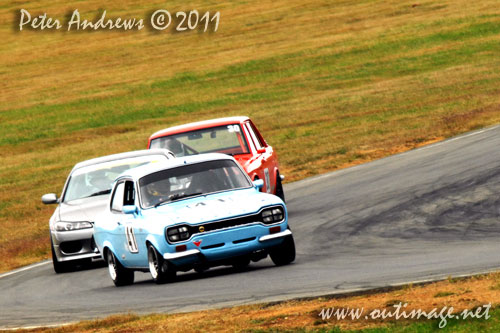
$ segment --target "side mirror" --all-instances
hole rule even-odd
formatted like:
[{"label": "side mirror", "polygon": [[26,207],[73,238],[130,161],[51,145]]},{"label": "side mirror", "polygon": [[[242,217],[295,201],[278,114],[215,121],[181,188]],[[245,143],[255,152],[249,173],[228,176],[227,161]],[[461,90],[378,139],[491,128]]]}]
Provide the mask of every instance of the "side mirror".
[{"label": "side mirror", "polygon": [[56,194],[54,193],[50,193],[48,194],[44,194],[41,199],[44,204],[53,204],[58,203],[58,199]]},{"label": "side mirror", "polygon": [[138,208],[134,205],[124,205],[122,208],[123,213],[128,214],[134,214],[138,213]]},{"label": "side mirror", "polygon": [[253,181],[253,184],[255,188],[259,191],[261,191],[261,189],[262,189],[264,185],[264,181],[261,179],[257,179]]},{"label": "side mirror", "polygon": [[264,148],[259,148],[258,150],[257,148],[257,153],[261,154],[266,152],[266,149]]}]

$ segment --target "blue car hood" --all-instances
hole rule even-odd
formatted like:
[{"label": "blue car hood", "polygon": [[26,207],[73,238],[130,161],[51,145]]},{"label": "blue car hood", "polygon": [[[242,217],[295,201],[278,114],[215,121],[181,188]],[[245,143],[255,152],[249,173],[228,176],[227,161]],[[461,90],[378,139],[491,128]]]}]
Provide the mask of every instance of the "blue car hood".
[{"label": "blue car hood", "polygon": [[248,189],[224,192],[177,201],[144,211],[146,213],[152,217],[156,215],[164,220],[168,219],[172,225],[183,222],[194,224],[249,214],[258,212],[263,207],[278,204],[282,204],[281,200],[277,197],[273,195],[258,192],[253,189]]}]

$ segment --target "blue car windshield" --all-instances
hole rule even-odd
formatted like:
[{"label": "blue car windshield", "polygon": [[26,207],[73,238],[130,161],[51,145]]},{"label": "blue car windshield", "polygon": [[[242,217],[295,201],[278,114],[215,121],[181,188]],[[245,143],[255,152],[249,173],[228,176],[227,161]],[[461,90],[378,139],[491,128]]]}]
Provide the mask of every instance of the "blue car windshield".
[{"label": "blue car windshield", "polygon": [[164,170],[145,176],[139,180],[140,194],[143,208],[152,207],[165,203],[183,199],[190,197],[228,190],[252,187],[251,183],[234,161],[230,160],[215,160],[168,169]]}]

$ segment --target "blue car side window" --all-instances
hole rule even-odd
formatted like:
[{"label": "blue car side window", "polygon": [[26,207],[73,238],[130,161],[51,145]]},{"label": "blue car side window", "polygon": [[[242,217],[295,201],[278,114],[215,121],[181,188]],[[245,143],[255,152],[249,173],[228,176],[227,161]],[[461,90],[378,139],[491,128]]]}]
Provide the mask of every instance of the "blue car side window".
[{"label": "blue car side window", "polygon": [[125,186],[123,200],[123,205],[134,205],[135,203],[135,198],[134,183],[131,181],[125,181]]},{"label": "blue car side window", "polygon": [[115,189],[111,203],[111,210],[114,212],[122,212],[123,203],[124,191],[125,184],[124,182],[120,182],[115,188]]}]

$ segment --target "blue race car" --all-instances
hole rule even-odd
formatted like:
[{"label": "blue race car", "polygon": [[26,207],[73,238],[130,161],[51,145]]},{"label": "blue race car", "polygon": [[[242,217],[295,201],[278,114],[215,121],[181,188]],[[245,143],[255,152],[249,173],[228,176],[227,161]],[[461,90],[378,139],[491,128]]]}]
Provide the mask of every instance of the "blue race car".
[{"label": "blue race car", "polygon": [[174,279],[177,271],[187,271],[194,269],[199,272],[214,266],[229,265],[239,268],[247,266],[250,262],[265,259],[268,254],[276,265],[290,264],[295,258],[295,247],[292,233],[288,227],[286,207],[281,199],[275,195],[259,192],[264,183],[260,180],[252,182],[233,157],[222,154],[202,154],[174,159],[132,169],[119,176],[115,181],[107,208],[96,220],[94,228],[94,238],[101,254],[108,264],[110,276],[116,286],[132,284],[134,280],[134,271],[150,272],[155,283],[163,283]]}]

